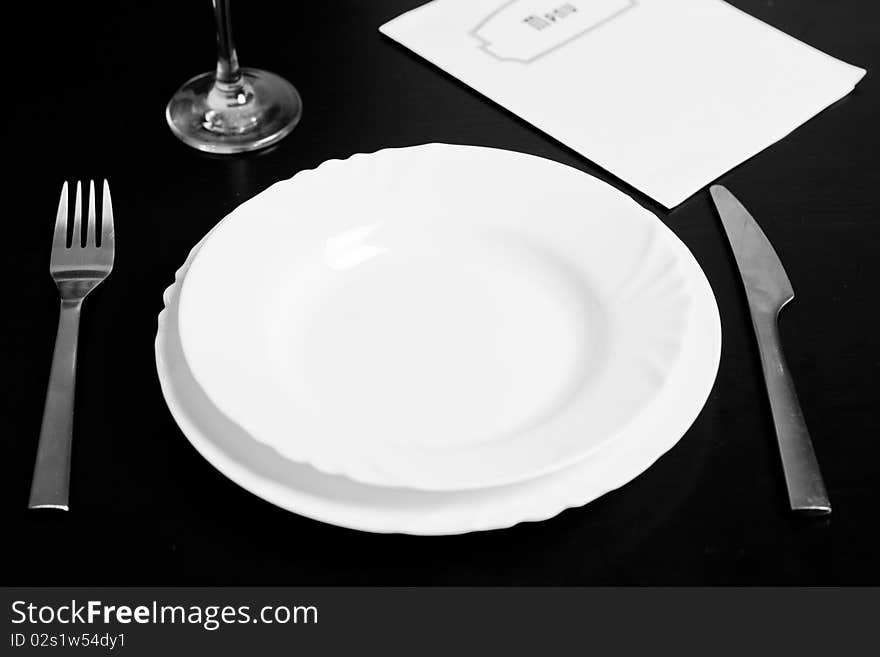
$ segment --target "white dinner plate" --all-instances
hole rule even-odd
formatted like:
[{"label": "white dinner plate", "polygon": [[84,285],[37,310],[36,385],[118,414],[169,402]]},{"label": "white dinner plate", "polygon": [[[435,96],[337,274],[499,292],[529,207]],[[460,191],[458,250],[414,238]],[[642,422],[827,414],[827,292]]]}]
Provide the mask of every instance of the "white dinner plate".
[{"label": "white dinner plate", "polygon": [[[229,479],[263,499],[289,511],[327,523],[363,531],[428,535],[443,535],[504,528],[525,521],[540,521],[554,516],[567,508],[583,505],[635,478],[678,441],[698,414],[712,386],[720,357],[719,317],[713,297],[700,294],[693,306],[693,321],[704,328],[711,339],[682,355],[682,368],[704,392],[702,399],[694,399],[685,412],[664,415],[655,425],[643,424],[636,440],[611,442],[593,456],[555,473],[512,485],[461,492],[433,492],[365,485],[340,476],[326,475],[307,465],[289,461],[272,448],[258,442],[220,413],[193,378],[183,356],[178,329],[178,303],[180,286],[198,245],[178,272],[175,283],[164,292],[165,308],[160,314],[155,349],[160,386],[171,413],[189,441],[204,458]],[[659,402],[671,405],[679,403],[673,389],[662,390]]]},{"label": "white dinner plate", "polygon": [[[213,404],[245,433],[291,460],[371,485],[438,491],[459,491],[510,484],[552,473],[580,461],[609,442],[630,442],[671,414],[691,417],[695,403],[702,404],[708,389],[681,366],[686,346],[710,349],[718,343],[717,329],[694,320],[695,301],[712,297],[707,281],[688,250],[656,217],[613,188],[570,167],[525,154],[478,147],[431,144],[330,161],[277,184],[237,208],[202,244],[181,287],[179,327],[183,351],[189,370]],[[669,389],[675,392],[672,403],[658,401]],[[698,367],[715,372],[711,359]]]}]

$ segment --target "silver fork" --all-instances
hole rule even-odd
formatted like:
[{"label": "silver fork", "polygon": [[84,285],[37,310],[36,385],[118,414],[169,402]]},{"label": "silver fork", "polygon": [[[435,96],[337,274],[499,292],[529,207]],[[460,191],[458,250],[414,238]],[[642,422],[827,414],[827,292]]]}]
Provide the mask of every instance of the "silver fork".
[{"label": "silver fork", "polygon": [[106,179],[103,183],[102,208],[102,225],[100,245],[97,240],[94,181],[89,183],[88,210],[85,242],[82,238],[82,204],[81,183],[77,181],[75,203],[72,215],[72,237],[69,247],[67,237],[70,218],[67,181],[63,186],[56,219],[50,262],[50,273],[58,288],[61,299],[60,314],[28,508],[50,508],[68,510],[69,489],[77,345],[81,306],[85,297],[109,275],[113,267],[115,244],[112,207],[109,188]]}]

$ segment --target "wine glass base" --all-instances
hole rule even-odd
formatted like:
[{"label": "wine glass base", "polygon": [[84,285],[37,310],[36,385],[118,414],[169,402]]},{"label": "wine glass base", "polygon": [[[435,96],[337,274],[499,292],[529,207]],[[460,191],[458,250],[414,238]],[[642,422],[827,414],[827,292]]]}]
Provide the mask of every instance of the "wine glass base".
[{"label": "wine glass base", "polygon": [[264,148],[276,143],[292,131],[300,119],[302,112],[302,102],[297,90],[286,80],[272,73],[252,68],[241,68],[242,83],[247,89],[247,94],[241,94],[240,103],[219,103],[214,72],[201,74],[187,81],[172,98],[166,109],[166,119],[173,133],[185,143],[201,151],[222,154],[242,153]]}]

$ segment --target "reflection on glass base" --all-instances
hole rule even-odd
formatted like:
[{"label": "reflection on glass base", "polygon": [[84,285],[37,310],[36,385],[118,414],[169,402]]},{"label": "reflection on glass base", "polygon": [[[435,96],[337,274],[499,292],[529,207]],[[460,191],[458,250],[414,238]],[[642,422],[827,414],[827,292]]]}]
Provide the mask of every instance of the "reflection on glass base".
[{"label": "reflection on glass base", "polygon": [[241,68],[241,81],[233,85],[216,82],[214,72],[199,75],[186,82],[173,97],[166,108],[166,119],[174,134],[187,144],[202,151],[223,154],[247,152],[267,147],[277,142],[292,131],[301,117],[302,105],[299,94],[289,82],[273,73],[251,68]]}]

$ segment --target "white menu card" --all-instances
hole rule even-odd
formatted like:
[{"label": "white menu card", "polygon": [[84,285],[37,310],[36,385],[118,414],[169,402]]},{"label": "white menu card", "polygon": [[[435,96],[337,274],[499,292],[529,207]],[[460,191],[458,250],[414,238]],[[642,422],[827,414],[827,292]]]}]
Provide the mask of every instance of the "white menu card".
[{"label": "white menu card", "polygon": [[739,163],[775,142],[849,92],[866,71],[822,53],[720,0],[434,0],[381,26],[379,30],[671,209]]}]

